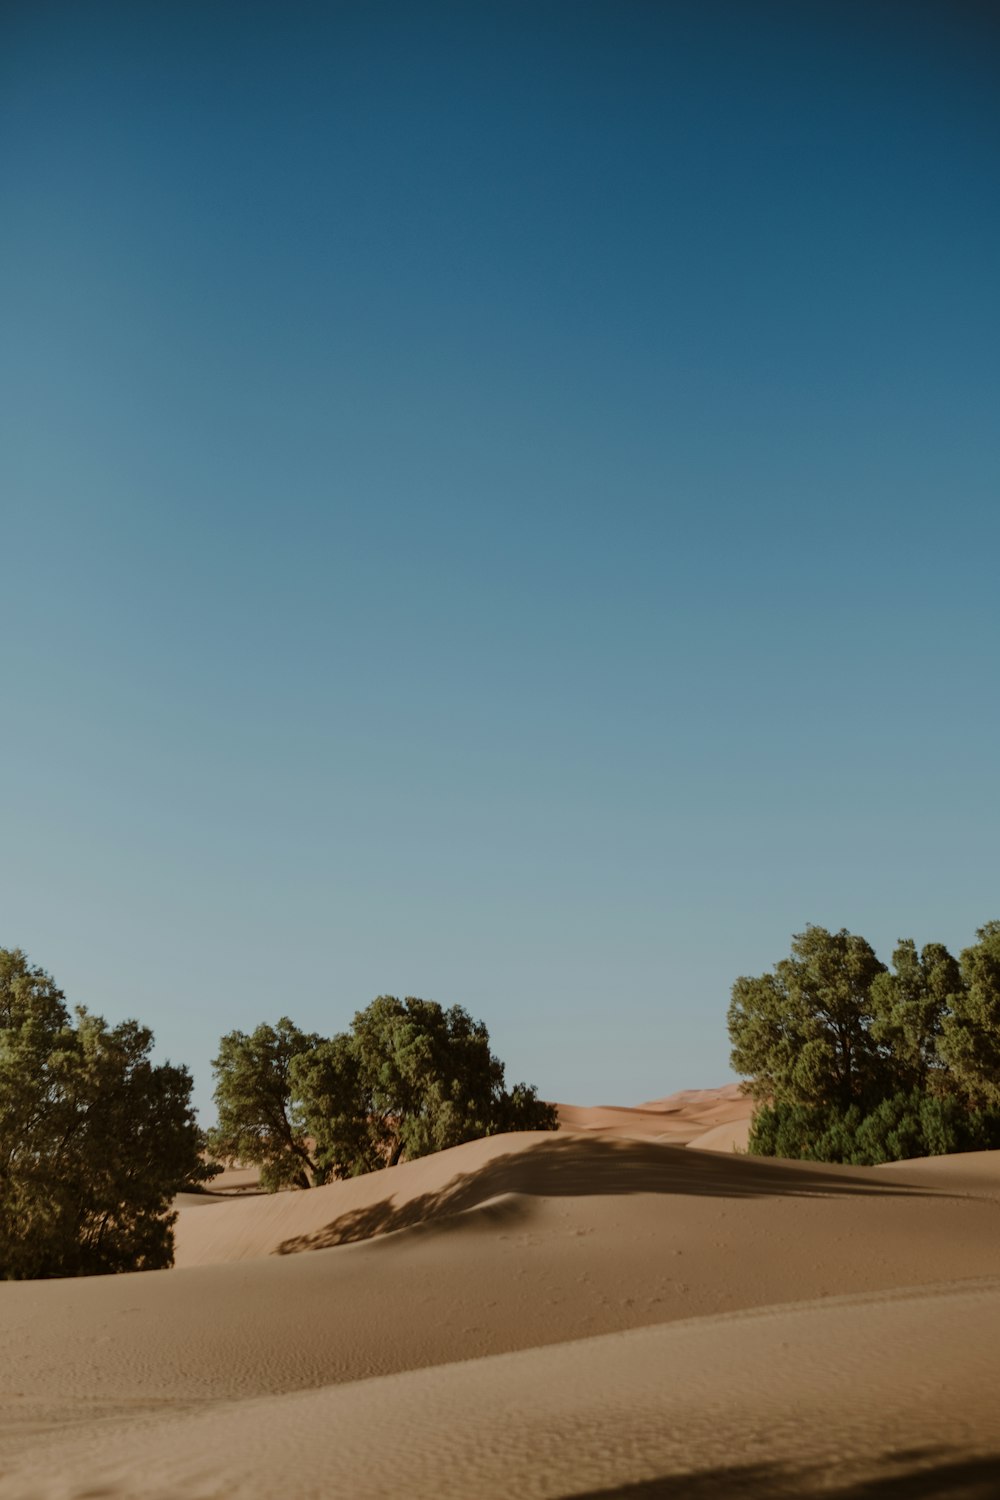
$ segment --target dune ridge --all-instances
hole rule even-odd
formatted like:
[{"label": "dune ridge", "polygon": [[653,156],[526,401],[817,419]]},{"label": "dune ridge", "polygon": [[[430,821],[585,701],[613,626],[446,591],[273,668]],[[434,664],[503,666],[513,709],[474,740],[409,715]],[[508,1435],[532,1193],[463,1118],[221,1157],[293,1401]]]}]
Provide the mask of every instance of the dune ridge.
[{"label": "dune ridge", "polygon": [[589,1131],[626,1136],[645,1136],[679,1145],[689,1144],[711,1129],[750,1119],[754,1103],[742,1091],[741,1085],[735,1083],[716,1088],[685,1090],[632,1107],[603,1105],[595,1106],[557,1105],[560,1128],[573,1131]]}]

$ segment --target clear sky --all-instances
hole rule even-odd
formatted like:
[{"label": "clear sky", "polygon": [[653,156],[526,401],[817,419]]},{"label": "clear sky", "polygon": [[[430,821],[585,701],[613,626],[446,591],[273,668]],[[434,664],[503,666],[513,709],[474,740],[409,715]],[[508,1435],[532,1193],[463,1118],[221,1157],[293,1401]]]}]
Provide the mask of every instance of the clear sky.
[{"label": "clear sky", "polygon": [[77,4],[8,0],[0,18],[0,716],[0,945],[24,947],[78,1003],[153,1025],[160,1054],[191,1065],[205,1107],[218,1035],[283,1015],[330,1033],[384,991],[463,1004],[486,1022],[509,1071],[551,1098],[625,1103],[729,1079],[725,1010],[734,977],[767,969],[808,921],[864,932],[886,957],[901,934],[961,947],[1000,909],[1000,13],[970,4],[569,3]]}]

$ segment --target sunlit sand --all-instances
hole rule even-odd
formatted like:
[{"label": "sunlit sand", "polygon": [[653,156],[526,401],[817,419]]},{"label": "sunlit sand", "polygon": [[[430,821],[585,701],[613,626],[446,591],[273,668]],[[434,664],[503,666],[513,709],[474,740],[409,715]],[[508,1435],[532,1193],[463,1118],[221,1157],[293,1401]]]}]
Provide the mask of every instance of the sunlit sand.
[{"label": "sunlit sand", "polygon": [[177,1268],[165,1272],[1,1286],[4,1355],[0,1497],[509,1496],[871,1494],[895,1476],[909,1476],[913,1495],[987,1495],[1000,1477],[1000,1152],[862,1170],[751,1158],[731,1148],[746,1120],[746,1102],[733,1090],[708,1090],[628,1111],[562,1109],[573,1130],[492,1137],[384,1172],[306,1192],[183,1200],[177,1230]]}]

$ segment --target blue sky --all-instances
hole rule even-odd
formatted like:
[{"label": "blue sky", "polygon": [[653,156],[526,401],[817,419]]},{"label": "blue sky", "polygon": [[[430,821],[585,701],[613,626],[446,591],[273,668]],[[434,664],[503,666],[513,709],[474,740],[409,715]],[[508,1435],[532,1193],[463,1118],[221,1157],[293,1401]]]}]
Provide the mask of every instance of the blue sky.
[{"label": "blue sky", "polygon": [[997,691],[1000,409],[1000,28],[990,6],[585,3],[48,5],[24,0],[0,19],[0,549],[1,555],[0,944],[24,947],[78,1002],[153,1025],[160,1053],[191,1065],[205,1107],[218,1035],[282,1015],[331,1033],[379,992],[459,1002],[486,1021],[508,1069],[552,1098],[625,1103],[729,1078],[725,1011],[733,978],[769,968],[807,921],[864,932],[887,958],[898,935],[962,946],[1000,909]]}]

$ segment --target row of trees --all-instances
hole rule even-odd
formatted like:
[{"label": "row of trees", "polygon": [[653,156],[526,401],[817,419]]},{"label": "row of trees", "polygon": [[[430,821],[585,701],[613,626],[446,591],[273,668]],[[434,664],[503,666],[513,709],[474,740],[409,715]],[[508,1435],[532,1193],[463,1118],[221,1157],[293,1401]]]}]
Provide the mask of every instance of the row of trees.
[{"label": "row of trees", "polygon": [[192,1080],[187,1068],[151,1062],[152,1033],[132,1019],[113,1027],[80,1007],[71,1014],[61,989],[20,950],[0,949],[0,1279],[70,1276],[167,1267],[173,1262],[173,1199],[180,1190],[200,1188],[222,1169],[215,1162],[234,1159],[260,1164],[265,1187],[302,1187],[387,1166],[483,1135],[522,1128],[555,1129],[556,1113],[526,1084],[505,1089],[503,1064],[490,1052],[488,1031],[459,1006],[446,1010],[431,1002],[382,996],[356,1015],[351,1031],[329,1039],[301,1031],[288,1020],[222,1038],[216,1066],[219,1124],[207,1134],[199,1128],[191,1101]]},{"label": "row of trees", "polygon": [[793,938],[790,957],[780,961],[769,974],[736,980],[728,1013],[733,1068],[748,1078],[747,1089],[758,1102],[749,1145],[756,1153],[871,1164],[917,1155],[1000,1146],[1000,922],[989,922],[977,932],[977,941],[955,958],[943,944],[931,943],[918,950],[912,939],[899,942],[889,969],[862,936],[812,925]]},{"label": "row of trees", "polygon": [[[151,1062],[152,1033],[133,1020],[113,1027],[80,1007],[71,1014],[55,982],[17,950],[0,949],[0,1278],[74,1275],[168,1266],[173,1253],[171,1200],[180,1189],[200,1186],[220,1170],[210,1160],[257,1163],[265,1188],[304,1187],[379,1169],[481,1136],[518,1129],[555,1129],[556,1113],[528,1084],[508,1088],[485,1026],[462,1009],[413,998],[380,997],[355,1015],[350,1030],[328,1038],[299,1030],[289,1019],[223,1037],[215,1064],[218,1125],[206,1135],[197,1126],[187,1068]],[[861,936],[809,926],[770,974],[736,980],[729,1012],[733,1064],[758,1102],[750,1148],[759,1153],[861,1163],[1000,1144],[1000,922],[990,922],[956,960],[942,944],[899,943],[890,970]]]},{"label": "row of trees", "polygon": [[520,1129],[556,1129],[555,1108],[539,1099],[534,1087],[519,1083],[507,1091],[504,1066],[491,1051],[488,1029],[459,1006],[443,1009],[437,1002],[381,996],[356,1013],[350,1030],[330,1038],[302,1031],[287,1017],[248,1033],[235,1031],[222,1038],[215,1064],[218,1124],[208,1135],[209,1151],[219,1160],[259,1164],[264,1188],[307,1187],[387,1167],[483,1136]]}]

